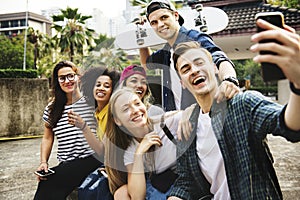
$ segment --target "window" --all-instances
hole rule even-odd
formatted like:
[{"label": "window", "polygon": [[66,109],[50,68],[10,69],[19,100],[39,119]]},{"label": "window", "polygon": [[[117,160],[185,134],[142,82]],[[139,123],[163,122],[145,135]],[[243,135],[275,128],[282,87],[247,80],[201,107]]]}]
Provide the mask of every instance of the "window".
[{"label": "window", "polygon": [[26,21],[27,20],[24,19],[20,20],[20,26],[26,26]]},{"label": "window", "polygon": [[11,26],[9,27],[19,27],[19,20],[12,20],[11,22]]},{"label": "window", "polygon": [[2,21],[1,24],[1,28],[9,28],[9,21]]}]

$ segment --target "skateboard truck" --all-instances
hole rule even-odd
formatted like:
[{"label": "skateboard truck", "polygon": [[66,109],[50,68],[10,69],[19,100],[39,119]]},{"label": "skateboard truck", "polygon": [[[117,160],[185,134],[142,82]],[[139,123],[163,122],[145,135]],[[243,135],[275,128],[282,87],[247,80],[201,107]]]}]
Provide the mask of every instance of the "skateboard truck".
[{"label": "skateboard truck", "polygon": [[194,7],[199,14],[198,15],[194,20],[195,22],[195,26],[197,26],[195,27],[200,26],[200,31],[203,32],[207,32],[208,30],[207,24],[206,23],[205,16],[201,16],[203,15],[201,13],[203,9],[203,5],[201,4],[196,4]]},{"label": "skateboard truck", "polygon": [[147,37],[147,34],[146,29],[144,29],[140,27],[140,23],[138,18],[136,18],[132,21],[136,24],[136,41],[138,45],[143,45],[144,43],[145,42],[143,38]]}]

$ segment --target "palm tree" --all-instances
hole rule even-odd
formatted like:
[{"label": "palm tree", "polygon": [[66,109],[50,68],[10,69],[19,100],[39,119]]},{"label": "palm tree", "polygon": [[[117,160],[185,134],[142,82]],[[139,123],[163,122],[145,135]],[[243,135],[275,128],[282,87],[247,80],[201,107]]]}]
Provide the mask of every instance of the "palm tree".
[{"label": "palm tree", "polygon": [[[58,46],[62,53],[67,53],[71,61],[73,61],[75,54],[79,54],[81,56],[85,55],[84,54],[85,47],[93,45],[94,40],[93,36],[94,30],[86,27],[85,24],[87,19],[92,18],[92,16],[88,16],[82,15],[78,12],[78,8],[73,9],[68,7],[66,10],[61,9],[62,14],[52,16],[54,24],[53,27],[58,33],[53,37],[57,42]],[[60,23],[54,23],[58,21]]]}]

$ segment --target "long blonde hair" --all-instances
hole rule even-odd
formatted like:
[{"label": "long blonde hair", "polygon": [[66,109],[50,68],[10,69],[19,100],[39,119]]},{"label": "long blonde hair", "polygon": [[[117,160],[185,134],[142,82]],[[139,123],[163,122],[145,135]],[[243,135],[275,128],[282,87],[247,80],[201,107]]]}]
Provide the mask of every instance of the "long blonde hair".
[{"label": "long blonde hair", "polygon": [[[124,153],[131,143],[134,137],[127,130],[125,127],[120,127],[115,123],[114,118],[116,116],[117,112],[115,109],[116,100],[125,93],[128,93],[136,95],[131,88],[123,87],[125,88],[120,88],[115,91],[112,95],[110,99],[109,104],[108,117],[106,130],[105,149],[105,164],[109,182],[109,187],[112,194],[121,186],[127,183],[127,170],[124,164]],[[149,125],[150,123],[149,119],[148,121]]]}]

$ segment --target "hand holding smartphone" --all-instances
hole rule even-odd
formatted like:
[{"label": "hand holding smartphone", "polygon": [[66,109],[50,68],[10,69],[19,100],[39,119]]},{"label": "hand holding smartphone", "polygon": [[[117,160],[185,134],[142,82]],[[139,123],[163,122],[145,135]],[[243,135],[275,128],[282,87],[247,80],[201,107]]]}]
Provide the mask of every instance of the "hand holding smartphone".
[{"label": "hand holding smartphone", "polygon": [[46,172],[43,170],[35,171],[34,173],[37,175],[41,177],[45,177],[55,173],[56,172],[51,169],[48,169],[48,172]]},{"label": "hand holding smartphone", "polygon": [[[263,80],[266,82],[276,80],[285,79],[285,76],[281,69],[276,64],[264,62],[265,63],[261,63],[262,73]],[[262,19],[280,28],[284,28],[284,17],[282,13],[280,12],[264,12],[260,13],[256,13],[255,20]],[[271,42],[280,43],[276,40],[271,39],[269,40],[262,40],[258,43],[264,43]],[[271,51],[261,51],[260,54],[271,54],[275,55],[277,54]],[[265,31],[265,30],[257,26],[257,32]]]}]

